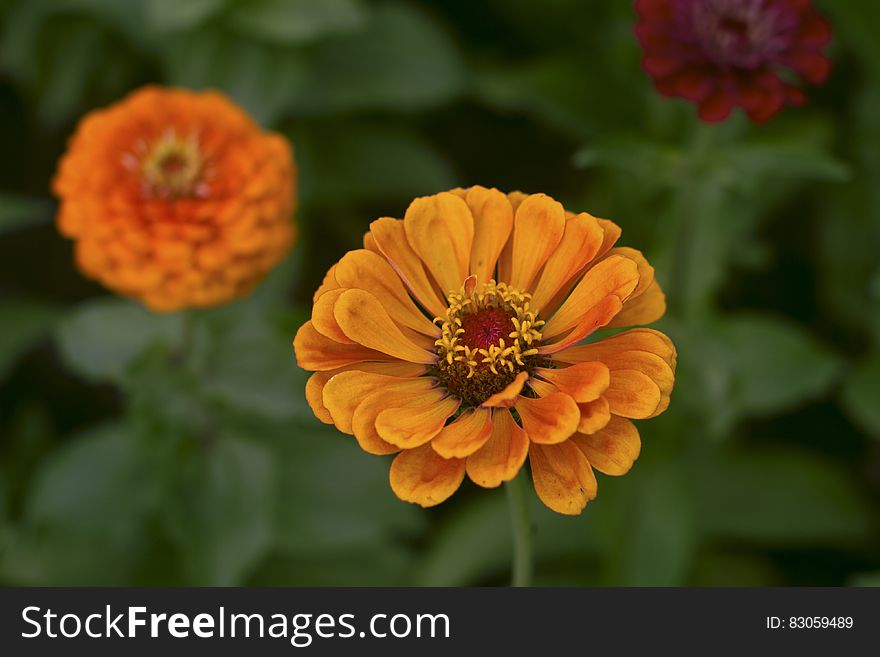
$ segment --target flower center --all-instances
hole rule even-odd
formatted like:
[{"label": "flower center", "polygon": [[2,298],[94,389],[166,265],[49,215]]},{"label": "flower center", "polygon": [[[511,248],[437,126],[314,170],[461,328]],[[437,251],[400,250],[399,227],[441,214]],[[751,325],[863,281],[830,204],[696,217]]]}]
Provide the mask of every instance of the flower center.
[{"label": "flower center", "polygon": [[141,171],[145,187],[149,194],[161,197],[175,197],[196,195],[203,167],[203,160],[195,138],[184,139],[176,136],[173,132],[169,132],[156,141],[141,162]]},{"label": "flower center", "polygon": [[704,52],[720,66],[754,69],[769,63],[785,48],[790,40],[793,17],[786,14],[784,8],[761,0],[693,0],[691,4],[691,15],[697,38]]},{"label": "flower center", "polygon": [[436,375],[451,393],[459,397],[466,405],[477,406],[510,384],[520,372],[525,371],[536,365],[539,360],[537,348],[542,336],[539,330],[543,323],[529,307],[530,295],[502,283],[490,281],[478,293],[475,282],[471,276],[459,292],[449,294],[449,306],[444,317],[434,319],[441,327],[441,337],[436,341],[438,358]]}]

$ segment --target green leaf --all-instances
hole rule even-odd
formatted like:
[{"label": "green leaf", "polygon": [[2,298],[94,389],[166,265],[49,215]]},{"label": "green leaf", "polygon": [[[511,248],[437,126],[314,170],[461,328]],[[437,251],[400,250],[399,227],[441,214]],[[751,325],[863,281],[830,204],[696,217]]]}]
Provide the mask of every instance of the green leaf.
[{"label": "green leaf", "polygon": [[[555,55],[543,59],[519,61],[512,65],[508,62],[483,66],[475,72],[474,92],[478,98],[491,106],[528,115],[578,139],[607,134],[610,127],[633,121],[631,110],[643,104],[644,99],[621,83],[614,75],[609,75],[599,67],[591,67],[588,73],[583,62],[566,53],[561,56]],[[603,102],[609,95],[626,100],[616,103]]]},{"label": "green leaf", "polygon": [[10,516],[10,500],[9,487],[6,474],[0,469],[0,573],[4,572],[8,568],[5,558],[9,551],[9,546],[12,540],[13,534],[12,522]]},{"label": "green leaf", "polygon": [[146,11],[148,24],[159,31],[169,31],[182,30],[203,24],[214,15],[226,4],[226,0],[147,0]]},{"label": "green leaf", "polygon": [[747,541],[784,547],[849,543],[858,545],[874,530],[871,509],[856,487],[854,474],[846,471],[824,457],[793,449],[740,449],[715,452],[693,464],[692,475],[696,487],[693,496],[702,530],[710,539]]},{"label": "green leaf", "polygon": [[285,474],[282,480],[280,498],[286,501],[278,509],[278,550],[287,555],[319,555],[331,550],[392,546],[408,535],[414,534],[421,526],[422,515],[419,509],[396,499],[388,484],[388,469],[391,459],[364,454],[352,438],[314,420],[311,424],[294,429],[286,435],[276,455]]},{"label": "green leaf", "polygon": [[835,355],[795,324],[771,317],[741,315],[725,319],[720,325],[720,338],[727,347],[729,364],[732,370],[731,389],[733,400],[746,415],[760,415],[787,409],[798,403],[818,396],[832,384],[840,372],[840,361]]},{"label": "green leaf", "polygon": [[677,379],[677,398],[705,419],[705,426],[716,435],[724,435],[740,418],[765,416],[789,410],[818,397],[834,383],[842,370],[840,359],[797,325],[791,322],[757,314],[737,314],[723,317],[707,323],[671,326],[670,333],[679,350],[679,375]]},{"label": "green leaf", "polygon": [[[697,539],[693,504],[681,473],[675,463],[644,463],[627,476],[627,485],[632,487],[618,520],[620,530],[606,556],[607,561],[604,579],[607,584],[630,586],[681,586],[686,583]],[[600,485],[606,487],[602,494],[607,496],[610,492],[604,479]]]},{"label": "green leaf", "polygon": [[240,585],[266,554],[273,540],[277,477],[274,457],[265,446],[230,435],[209,436],[202,447],[191,444],[189,453],[177,464],[176,485],[164,506],[165,527],[170,538],[179,549],[182,568],[187,582],[192,585]]},{"label": "green leaf", "polygon": [[286,45],[306,43],[327,35],[357,29],[365,22],[367,15],[361,3],[355,0],[253,0],[239,5],[228,16],[230,25],[241,31],[260,39]]},{"label": "green leaf", "polygon": [[41,119],[46,123],[56,125],[79,112],[86,102],[87,82],[105,55],[103,34],[90,23],[78,22],[68,26],[51,41],[51,48],[46,48],[53,60],[41,82],[39,111]]},{"label": "green leaf", "polygon": [[512,556],[512,540],[509,509],[502,490],[490,491],[480,491],[480,495],[471,503],[458,507],[438,530],[437,534],[429,544],[416,570],[418,586],[458,586],[471,585],[488,576],[509,573]]},{"label": "green leaf", "polygon": [[297,257],[291,257],[281,264],[248,297],[220,307],[197,312],[193,316],[197,339],[193,340],[190,364],[198,380],[199,394],[234,411],[276,421],[299,417],[311,420],[314,415],[305,400],[304,391],[307,373],[297,367],[291,341],[297,329],[308,318],[301,310],[284,310],[288,305],[287,299],[297,264]]},{"label": "green leaf", "polygon": [[627,177],[637,177],[649,186],[669,185],[681,174],[682,164],[682,154],[680,148],[662,143],[632,138],[618,138],[596,141],[577,152],[574,157],[575,166],[589,168],[603,166],[617,170]]},{"label": "green leaf", "polygon": [[880,45],[876,37],[880,24],[880,6],[873,2],[829,2],[822,5],[822,11],[828,15],[835,33],[835,39],[841,44],[845,44],[848,51],[852,50],[859,55],[858,61],[872,71],[874,75],[880,74]]},{"label": "green leaf", "polygon": [[325,39],[316,44],[309,63],[308,75],[293,104],[298,111],[310,113],[326,113],[370,109],[388,109],[396,111],[412,111],[450,100],[463,91],[464,69],[460,56],[453,42],[437,23],[423,13],[404,4],[382,4],[376,6],[370,20],[363,30]]},{"label": "green leaf", "polygon": [[861,573],[852,577],[849,583],[850,586],[859,587],[880,587],[880,571],[875,572]]},{"label": "green leaf", "polygon": [[[43,523],[69,527],[86,532],[108,531],[111,539],[127,535],[139,514],[150,509],[157,501],[155,484],[146,460],[137,443],[120,426],[110,425],[73,438],[68,446],[54,453],[45,463],[35,482],[27,507],[28,520],[38,525]],[[128,519],[122,516],[133,512],[133,517]]]},{"label": "green leaf", "polygon": [[695,565],[695,572],[691,585],[702,587],[714,587],[731,586],[744,587],[777,586],[781,585],[780,577],[773,569],[769,558],[764,555],[741,554],[734,552],[711,552],[700,556]]},{"label": "green leaf", "polygon": [[0,66],[18,80],[31,82],[37,76],[38,64],[34,56],[35,46],[42,24],[51,13],[51,7],[45,2],[34,1],[27,3],[18,3],[11,8],[4,11],[0,35]]},{"label": "green leaf", "polygon": [[[143,24],[139,19],[140,3],[122,3],[105,0],[68,0],[64,2],[36,0],[16,5],[10,13],[0,37],[0,66],[11,73],[35,99],[37,117],[40,122],[56,128],[85,110],[91,102],[115,99],[131,87],[136,64],[135,54]],[[120,39],[119,31],[125,31],[124,40]]]},{"label": "green leaf", "polygon": [[338,549],[331,546],[319,553],[303,555],[275,555],[263,563],[257,573],[247,582],[247,586],[340,586],[344,587],[361,586],[412,586],[410,575],[413,564],[412,550],[402,545],[383,545],[379,547],[365,546]]},{"label": "green leaf", "polygon": [[[59,2],[55,0],[48,0],[50,7],[60,13],[72,12],[85,15],[94,22],[110,25],[120,29],[129,41],[140,44],[145,31],[144,27],[147,22],[148,7],[145,5],[151,0],[132,0],[124,3],[117,0],[63,0]],[[200,0],[193,0],[186,3],[176,3],[180,5],[192,5],[199,4]]]},{"label": "green leaf", "polygon": [[431,146],[414,132],[397,127],[362,122],[341,125],[335,122],[331,125],[302,126],[293,136],[302,173],[300,180],[302,198],[310,203],[325,205],[352,202],[369,202],[407,199],[454,187],[457,179],[448,162]]},{"label": "green leaf", "polygon": [[[503,488],[494,491],[476,488],[470,502],[462,503],[448,515],[437,529],[416,570],[418,585],[433,586],[459,586],[486,583],[509,583],[512,564],[512,532],[509,506]],[[570,517],[552,512],[540,502],[529,482],[529,516],[532,535],[535,580],[540,583],[552,584],[558,565],[570,559],[580,564],[585,557],[594,557],[600,546],[595,529],[596,523],[600,516],[607,513],[603,504],[590,503],[582,516]]]},{"label": "green leaf", "polygon": [[196,89],[216,88],[225,92],[241,105],[261,124],[271,126],[282,117],[302,90],[305,67],[302,52],[270,46],[218,29],[203,29],[175,36],[164,41],[161,51],[165,77],[170,84]]},{"label": "green leaf", "polygon": [[822,267],[821,275],[817,276],[825,304],[824,314],[860,333],[873,333],[875,340],[880,343],[880,274],[877,257],[880,246],[880,192],[874,182],[880,174],[880,86],[876,83],[863,86],[854,98],[854,111],[849,128],[852,156],[858,173],[847,185],[834,188],[822,196],[817,215],[822,219],[815,222],[818,232],[814,241]]},{"label": "green leaf", "polygon": [[880,352],[874,352],[858,363],[846,382],[842,394],[842,400],[844,407],[849,413],[865,430],[876,438],[880,438]]},{"label": "green leaf", "polygon": [[62,322],[57,333],[57,338],[62,356],[67,365],[88,380],[99,382],[119,382],[123,380],[130,365],[149,348],[158,345],[175,346],[182,342],[182,316],[178,314],[155,314],[134,303],[118,299],[101,299],[83,304]]},{"label": "green leaf", "polygon": [[3,440],[0,446],[0,468],[6,472],[6,492],[11,504],[14,499],[17,504],[31,484],[34,473],[41,468],[43,462],[57,444],[57,437],[51,409],[44,400],[32,400],[27,398],[15,404],[11,403],[3,409],[10,416],[3,430]]},{"label": "green leaf", "polygon": [[769,141],[753,143],[730,147],[723,155],[723,160],[737,171],[738,175],[745,175],[752,179],[756,180],[770,176],[819,180],[838,182],[847,180],[850,174],[849,168],[844,164],[821,149],[804,144],[800,141],[794,142],[779,141],[775,143]]},{"label": "green leaf", "polygon": [[244,411],[276,419],[287,419],[295,417],[312,417],[312,413],[304,398],[304,390],[307,374],[297,367],[291,344],[294,328],[288,332],[280,329],[264,315],[253,316],[239,312],[239,322],[218,336],[210,346],[209,360],[202,381],[202,391],[210,397]]},{"label": "green leaf", "polygon": [[0,235],[35,226],[46,225],[52,221],[52,204],[47,200],[30,198],[5,194],[0,194]]},{"label": "green leaf", "polygon": [[160,501],[156,477],[147,455],[122,427],[110,425],[76,437],[45,461],[35,478],[25,505],[23,525],[3,559],[3,571],[16,582],[33,585],[96,584],[122,584],[130,581],[142,555],[148,529],[147,519]]},{"label": "green leaf", "polygon": [[716,140],[715,147],[705,154],[706,162],[717,170],[726,183],[734,187],[743,187],[758,196],[767,190],[766,181],[771,178],[781,182],[794,179],[835,182],[843,182],[850,178],[850,167],[830,153],[830,145],[834,143],[836,125],[824,118],[815,116],[805,116],[769,125],[766,130],[744,134],[728,133],[721,142]]},{"label": "green leaf", "polygon": [[4,379],[19,356],[49,333],[59,317],[59,311],[54,307],[43,303],[27,301],[8,301],[0,303],[0,315],[3,319],[0,323],[0,382]]}]

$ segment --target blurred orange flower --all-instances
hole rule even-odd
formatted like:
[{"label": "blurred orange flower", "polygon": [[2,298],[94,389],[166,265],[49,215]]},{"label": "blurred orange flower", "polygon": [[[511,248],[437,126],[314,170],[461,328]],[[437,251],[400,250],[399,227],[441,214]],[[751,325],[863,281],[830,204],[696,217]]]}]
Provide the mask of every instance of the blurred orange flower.
[{"label": "blurred orange flower", "polygon": [[640,435],[631,420],[654,417],[668,407],[677,353],[668,337],[652,329],[636,328],[590,344],[578,344],[599,328],[650,324],[665,312],[665,298],[646,259],[635,249],[614,246],[622,230],[610,221],[567,211],[548,195],[504,194],[494,189],[471,187],[413,200],[403,219],[382,218],[372,223],[361,250],[349,252],[329,271],[315,297],[312,317],[298,332],[293,342],[299,366],[313,371],[305,392],[316,417],[355,437],[365,452],[397,455],[390,469],[390,484],[399,498],[425,506],[437,505],[455,492],[466,474],[481,487],[494,487],[513,478],[529,457],[534,485],[541,500],[556,512],[578,515],[598,490],[593,468],[612,476],[626,473],[640,453]]},{"label": "blurred orange flower", "polygon": [[107,108],[94,111],[82,119],[61,162],[52,187],[61,200],[57,223],[61,233],[75,240],[76,263],[82,272],[120,294],[137,297],[153,310],[164,311],[221,304],[249,292],[288,252],[296,236],[291,217],[295,201],[294,165],[290,146],[282,136],[262,131],[245,112],[219,93],[145,87]]}]

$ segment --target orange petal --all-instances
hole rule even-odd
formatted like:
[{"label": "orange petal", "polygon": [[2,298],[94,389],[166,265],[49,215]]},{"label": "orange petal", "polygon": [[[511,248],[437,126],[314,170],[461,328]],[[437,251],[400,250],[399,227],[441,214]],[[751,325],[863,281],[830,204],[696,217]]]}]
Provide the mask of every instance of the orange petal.
[{"label": "orange petal", "polygon": [[339,287],[339,285],[335,278],[335,273],[336,265],[334,264],[327,272],[321,284],[314,294],[313,297],[313,302],[317,300],[323,293],[329,290],[335,289]]},{"label": "orange petal", "polygon": [[558,248],[548,257],[532,296],[532,307],[542,311],[545,306],[568,281],[584,268],[595,256],[603,240],[603,231],[595,217],[584,213],[568,219],[565,223],[564,234]]},{"label": "orange petal", "polygon": [[599,398],[609,385],[609,373],[608,368],[604,363],[596,361],[584,363],[558,369],[536,368],[535,372],[548,381],[552,383],[561,391],[569,395],[578,403],[589,402]]},{"label": "orange petal", "polygon": [[584,339],[598,329],[607,325],[622,308],[622,303],[619,297],[613,294],[606,297],[589,309],[580,319],[579,323],[563,338],[551,343],[542,345],[538,349],[539,353],[547,355],[559,352]]},{"label": "orange petal", "polygon": [[473,297],[477,284],[477,279],[476,275],[470,274],[465,280],[462,287],[465,297]]},{"label": "orange petal", "polygon": [[610,327],[621,327],[643,325],[652,323],[658,320],[666,313],[666,302],[665,295],[655,279],[646,290],[637,297],[628,299],[622,310],[612,321]]},{"label": "orange petal", "polygon": [[639,250],[628,247],[615,247],[608,252],[608,256],[615,255],[619,255],[628,258],[637,264],[639,275],[639,283],[629,298],[634,299],[645,291],[655,280],[655,270]]},{"label": "orange petal", "polygon": [[497,280],[502,282],[511,280],[512,276],[512,260],[513,240],[509,238],[507,242],[504,246],[498,259],[497,268],[498,275]]},{"label": "orange petal", "polygon": [[589,269],[569,296],[556,313],[549,319],[542,332],[545,340],[562,334],[578,325],[582,318],[591,308],[610,295],[617,296],[623,302],[638,284],[638,268],[635,262],[623,256],[610,256]]},{"label": "orange petal", "polygon": [[469,456],[483,446],[490,437],[493,429],[491,410],[478,408],[461,414],[455,421],[445,426],[431,442],[433,449],[444,458],[456,457],[461,458]]},{"label": "orange petal", "polygon": [[420,377],[428,371],[428,368],[424,365],[399,361],[367,362],[351,365],[348,369],[381,374],[397,378],[413,378]]},{"label": "orange petal", "polygon": [[570,363],[604,360],[607,356],[626,351],[644,351],[656,354],[661,358],[674,370],[676,365],[676,350],[671,340],[664,334],[653,329],[645,328],[638,328],[629,330],[587,345],[572,347],[554,354],[554,360]]},{"label": "orange petal", "polygon": [[608,354],[601,359],[612,371],[626,369],[637,370],[650,377],[659,388],[662,394],[667,396],[671,393],[674,383],[674,371],[659,355],[645,351],[622,351],[612,354]]},{"label": "orange petal", "polygon": [[310,320],[300,327],[295,337],[293,344],[297,363],[300,368],[312,371],[323,371],[335,369],[354,363],[365,361],[390,360],[391,357],[383,353],[358,344],[342,344],[332,340],[318,332]]},{"label": "orange petal", "polygon": [[533,194],[524,200],[516,210],[512,240],[512,266],[510,284],[521,290],[530,289],[533,280],[541,268],[560,243],[565,229],[565,212],[561,204],[544,194]]},{"label": "orange petal", "polygon": [[582,272],[580,272],[564,283],[553,297],[548,301],[543,303],[540,309],[542,316],[550,317],[566,299],[575,285],[579,282]]},{"label": "orange petal", "polygon": [[520,470],[528,453],[529,441],[525,431],[517,425],[509,410],[499,409],[493,412],[491,436],[487,442],[467,459],[467,472],[472,481],[483,487],[491,488],[499,486],[502,482],[511,480]]},{"label": "orange petal", "polygon": [[529,379],[529,385],[538,397],[546,397],[560,390],[553,384],[535,377]]},{"label": "orange petal", "polygon": [[311,375],[306,384],[305,389],[305,395],[307,402],[317,419],[326,424],[333,424],[332,416],[323,403],[323,390],[327,380],[337,372],[331,371],[329,372],[317,372]]},{"label": "orange petal", "polygon": [[523,428],[532,442],[546,444],[553,444],[563,442],[577,430],[579,419],[579,411],[576,403],[572,397],[562,392],[557,392],[545,397],[533,398],[520,397],[515,407],[520,417]]},{"label": "orange petal", "polygon": [[378,434],[375,424],[376,419],[381,412],[389,408],[389,404],[398,404],[406,406],[429,403],[436,403],[443,398],[443,391],[437,388],[417,392],[412,386],[406,386],[403,390],[404,394],[396,392],[392,383],[391,391],[385,386],[380,386],[364,398],[356,407],[351,417],[351,430],[362,449],[371,454],[382,455],[400,452],[400,447],[387,442]]},{"label": "orange petal", "polygon": [[327,291],[320,296],[314,303],[311,320],[314,327],[317,331],[336,342],[347,344],[358,344],[346,335],[339,326],[334,315],[334,308],[337,300],[346,289],[342,287]]},{"label": "orange petal", "polygon": [[528,378],[528,372],[520,372],[511,383],[507,385],[504,389],[493,395],[483,402],[482,407],[488,408],[499,407],[509,407],[515,404]]},{"label": "orange petal", "polygon": [[470,273],[476,275],[479,282],[484,283],[491,279],[495,279],[495,269],[499,256],[510,235],[513,223],[513,210],[509,201],[505,195],[496,189],[488,189],[475,185],[467,193],[465,200],[472,213],[474,224],[474,236],[470,258]]},{"label": "orange petal", "polygon": [[404,219],[406,236],[413,251],[418,255],[445,293],[458,291],[468,274],[468,268],[474,233],[474,221],[467,204],[458,196],[444,192],[435,195],[415,199],[407,209]]},{"label": "orange petal", "polygon": [[674,385],[674,371],[665,360],[655,353],[633,350],[635,351],[623,351],[604,356],[603,360],[612,371],[619,370],[636,370],[648,376],[659,388],[661,395],[661,399],[657,407],[649,417],[654,417],[665,411],[670,402],[670,398]]},{"label": "orange petal", "polygon": [[419,303],[434,317],[444,316],[446,305],[438,295],[426,272],[422,262],[410,246],[407,240],[403,221],[391,218],[380,218],[370,224],[373,240]]},{"label": "orange petal", "polygon": [[593,401],[585,403],[579,404],[580,418],[577,431],[583,434],[591,434],[605,427],[612,418],[608,402],[603,396]]},{"label": "orange petal", "polygon": [[440,334],[440,329],[417,308],[399,277],[385,258],[367,250],[357,250],[347,253],[336,265],[335,278],[342,288],[356,288],[366,290],[375,296],[393,319],[400,324],[423,334],[436,337]]},{"label": "orange petal", "polygon": [[508,199],[511,204],[513,210],[516,212],[522,203],[530,195],[520,191],[514,191],[507,194]]},{"label": "orange petal", "polygon": [[420,394],[429,390],[437,383],[429,377],[409,378],[398,378],[370,372],[352,370],[338,373],[327,381],[323,389],[323,402],[338,429],[345,433],[353,434],[352,417],[358,405],[370,394],[380,389],[387,392],[389,404],[401,403],[409,396]]},{"label": "orange petal", "polygon": [[601,257],[610,250],[617,241],[623,232],[620,227],[612,221],[601,218],[596,218],[603,230],[603,241],[595,258]]},{"label": "orange petal", "polygon": [[539,498],[547,507],[561,514],[579,515],[589,500],[594,499],[597,493],[597,482],[587,459],[571,440],[554,445],[545,445],[531,444],[529,451],[529,456],[534,486]]},{"label": "orange petal", "polygon": [[[674,370],[676,362],[676,355],[674,346],[667,336],[651,329],[634,329],[591,344],[571,348],[554,355],[554,359],[564,362],[581,362],[593,360],[600,360],[606,364],[612,372],[623,370],[635,370],[649,377],[659,389],[661,398],[657,408],[648,417],[659,415],[667,408],[674,383]],[[653,393],[649,393],[648,399],[653,398]]]},{"label": "orange petal", "polygon": [[323,390],[328,380],[343,371],[357,370],[367,372],[374,372],[400,378],[411,378],[418,377],[425,373],[427,368],[423,366],[399,361],[389,361],[387,362],[368,362],[352,364],[342,368],[314,373],[307,381],[305,389],[305,396],[310,407],[317,418],[327,424],[333,424],[333,419],[328,409],[323,405]]},{"label": "orange petal", "polygon": [[384,440],[376,430],[376,420],[378,415],[389,408],[389,403],[395,406],[408,406],[412,404],[435,404],[443,398],[444,391],[438,388],[418,393],[409,393],[405,396],[399,395],[389,395],[384,388],[379,387],[364,398],[354,411],[351,421],[352,431],[361,448],[368,453],[380,455],[399,452],[401,448]]},{"label": "orange petal", "polygon": [[383,255],[380,249],[379,249],[371,232],[367,231],[364,235],[363,240],[363,248],[367,250],[375,253],[379,255]]},{"label": "orange petal", "polygon": [[436,355],[421,348],[408,339],[392,320],[377,298],[368,292],[357,289],[348,289],[340,295],[335,304],[334,315],[339,326],[349,338],[364,346],[409,362],[425,364],[433,364],[436,360]]},{"label": "orange petal", "polygon": [[408,341],[414,344],[424,350],[429,352],[434,353],[436,349],[436,341],[435,337],[419,332],[405,326],[400,326],[401,333],[406,337]]},{"label": "orange petal", "polygon": [[584,453],[591,465],[604,474],[617,476],[625,474],[629,471],[640,453],[641,443],[638,431],[633,423],[628,420],[614,416],[605,428],[593,435],[575,434],[572,439],[575,445]]},{"label": "orange petal", "polygon": [[[603,235],[601,245],[595,253],[592,264],[598,262],[611,248],[620,236],[621,230],[617,225],[607,219],[595,218],[602,231]],[[540,309],[545,317],[549,317],[566,299],[579,280],[579,272],[563,283],[549,301],[544,302],[539,306],[535,303],[535,307]],[[576,216],[572,213],[566,214],[570,218]],[[587,268],[592,265],[588,263]]]},{"label": "orange petal", "polygon": [[634,370],[617,370],[611,372],[610,384],[604,395],[613,414],[634,419],[643,419],[651,416],[657,409],[661,401],[661,391],[651,378],[641,372]]},{"label": "orange petal", "polygon": [[354,436],[362,450],[372,455],[386,455],[400,452],[401,448],[391,444],[381,438],[375,428],[375,421],[377,414],[386,409],[382,391],[376,391],[367,396],[357,407],[352,417],[352,426]]},{"label": "orange petal", "polygon": [[405,449],[410,449],[424,444],[432,439],[443,429],[447,419],[457,411],[461,403],[459,399],[451,396],[438,399],[436,395],[427,395],[410,401],[406,405],[395,408],[388,408],[379,413],[375,422],[376,431],[383,440]]},{"label": "orange petal", "polygon": [[392,490],[402,500],[428,507],[441,503],[449,497],[459,488],[465,473],[465,461],[461,459],[444,459],[431,449],[429,444],[417,448],[403,451],[393,461],[390,470],[389,479]]}]

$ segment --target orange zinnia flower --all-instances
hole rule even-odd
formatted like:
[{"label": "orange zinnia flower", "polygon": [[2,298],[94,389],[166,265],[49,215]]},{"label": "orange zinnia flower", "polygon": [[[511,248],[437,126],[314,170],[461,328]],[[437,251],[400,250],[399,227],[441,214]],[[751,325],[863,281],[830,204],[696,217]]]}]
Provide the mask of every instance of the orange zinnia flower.
[{"label": "orange zinnia flower", "polygon": [[640,452],[640,437],[631,420],[656,416],[667,408],[674,378],[675,350],[667,336],[647,328],[633,329],[590,344],[579,344],[599,327],[622,327],[653,322],[665,312],[665,299],[645,258],[635,249],[613,246],[622,232],[613,222],[567,211],[547,195],[504,194],[494,189],[476,187],[415,199],[402,220],[383,218],[372,223],[361,250],[351,251],[330,269],[315,297],[312,318],[297,331],[294,346],[299,366],[315,371],[306,387],[307,400],[318,418],[354,436],[365,451],[375,454],[398,453],[389,470],[391,487],[401,499],[429,507],[445,500],[459,487],[466,473],[480,486],[493,487],[513,478],[529,456],[534,485],[541,500],[556,512],[578,515],[597,491],[593,468],[612,476],[626,473]]},{"label": "orange zinnia flower", "polygon": [[59,231],[75,240],[76,261],[81,272],[121,294],[136,297],[156,311],[216,305],[247,293],[289,251],[296,233],[291,217],[294,204],[294,167],[290,146],[281,135],[263,132],[247,114],[219,93],[146,87],[111,107],[90,113],[81,122],[60,165],[52,187],[61,200],[58,222]]}]

